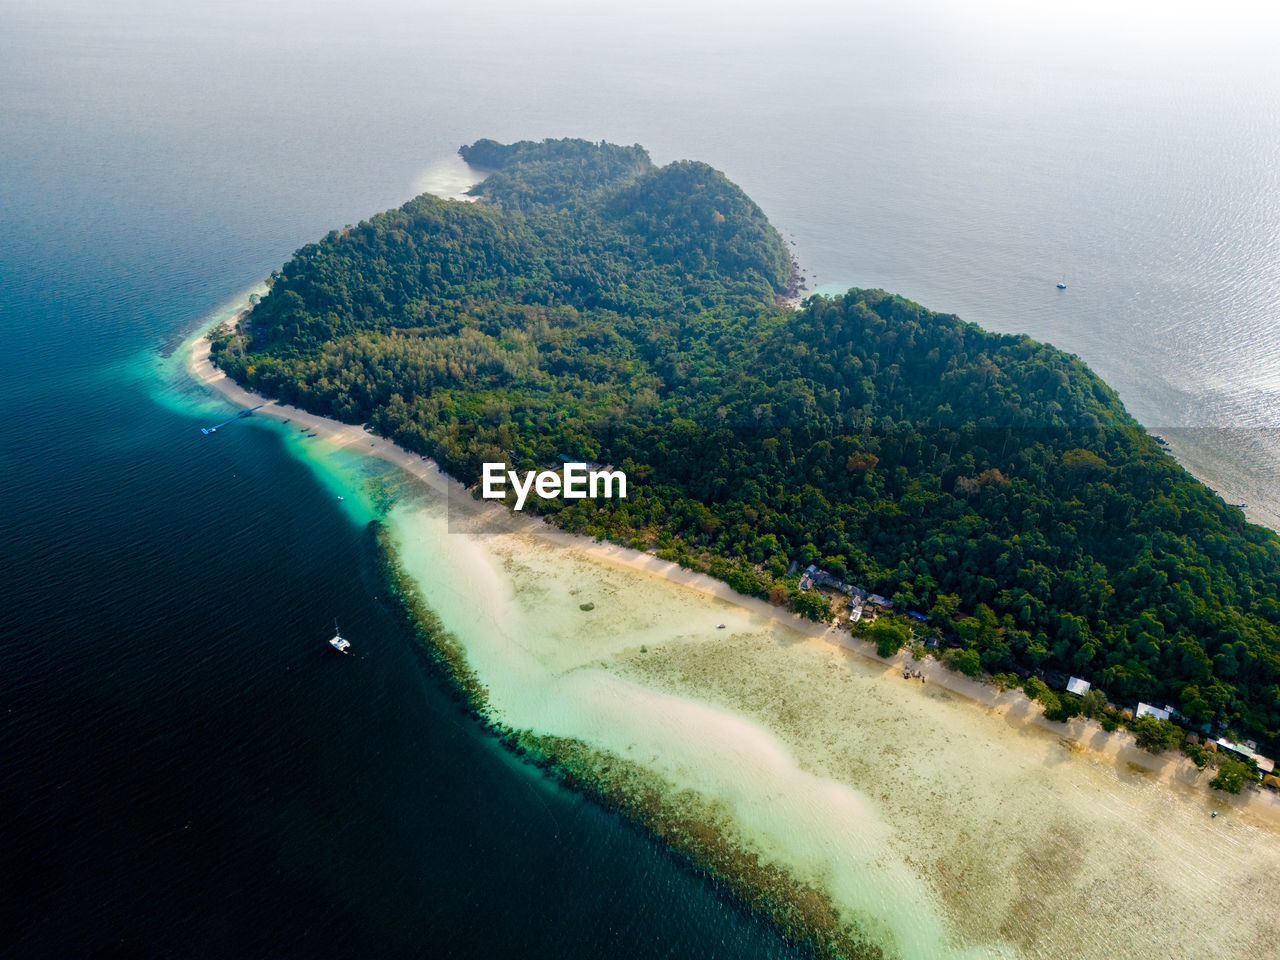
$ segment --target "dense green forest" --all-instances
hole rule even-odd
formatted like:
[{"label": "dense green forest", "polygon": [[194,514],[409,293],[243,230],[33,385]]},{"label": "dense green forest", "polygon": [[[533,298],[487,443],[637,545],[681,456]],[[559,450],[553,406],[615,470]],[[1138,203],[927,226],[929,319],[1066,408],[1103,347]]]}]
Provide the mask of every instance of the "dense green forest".
[{"label": "dense green forest", "polygon": [[569,140],[504,145],[482,140],[461,152],[488,175],[471,203],[422,197],[298,250],[242,325],[215,340],[215,360],[250,388],[349,422],[366,422],[472,485],[486,460],[531,470],[557,464],[562,457],[615,464],[631,478],[629,500],[539,504],[567,529],[644,547],[727,580],[743,592],[787,603],[798,595],[791,561],[813,562],[929,615],[940,629],[957,631],[987,671],[1059,670],[1087,677],[1118,701],[1169,702],[1191,717],[1280,742],[1280,541],[1189,475],[1124,410],[1117,396],[1077,358],[1023,336],[1000,335],[874,289],[783,307],[792,269],[786,246],[755,203],[720,173],[700,162],[654,166],[643,149]]}]

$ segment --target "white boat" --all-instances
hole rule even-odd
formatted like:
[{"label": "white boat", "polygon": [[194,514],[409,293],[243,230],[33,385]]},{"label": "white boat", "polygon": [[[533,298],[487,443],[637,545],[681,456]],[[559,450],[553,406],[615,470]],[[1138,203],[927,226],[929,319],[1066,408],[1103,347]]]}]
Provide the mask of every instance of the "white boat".
[{"label": "white boat", "polygon": [[336,617],[334,622],[335,628],[335,633],[329,642],[333,648],[344,654],[348,653],[350,648],[350,642],[341,636],[339,631]]}]

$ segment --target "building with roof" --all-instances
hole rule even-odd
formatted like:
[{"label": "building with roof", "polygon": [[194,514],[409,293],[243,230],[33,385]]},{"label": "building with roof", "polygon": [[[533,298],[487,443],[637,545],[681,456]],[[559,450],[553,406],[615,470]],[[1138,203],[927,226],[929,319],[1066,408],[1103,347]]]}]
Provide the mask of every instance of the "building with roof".
[{"label": "building with roof", "polygon": [[1091,686],[1090,682],[1073,676],[1068,681],[1066,687],[1067,692],[1081,696],[1088,692]]},{"label": "building with roof", "polygon": [[1253,760],[1261,772],[1265,774],[1273,774],[1275,767],[1275,761],[1256,752],[1256,742],[1250,741],[1243,744],[1229,741],[1224,738],[1219,738],[1213,742],[1226,749]]}]

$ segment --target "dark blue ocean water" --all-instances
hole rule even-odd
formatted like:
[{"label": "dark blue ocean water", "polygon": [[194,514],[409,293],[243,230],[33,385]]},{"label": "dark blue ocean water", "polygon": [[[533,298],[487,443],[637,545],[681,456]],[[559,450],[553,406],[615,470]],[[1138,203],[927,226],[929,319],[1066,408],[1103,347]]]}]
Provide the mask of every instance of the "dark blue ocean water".
[{"label": "dark blue ocean water", "polygon": [[[740,182],[791,239],[814,284],[883,286],[998,329],[1027,331],[1080,354],[1113,383],[1140,419],[1171,431],[1180,454],[1260,518],[1276,517],[1280,376],[1280,86],[1274,16],[1226,3],[1211,14],[1083,12],[1050,22],[1011,6],[932,3],[774,9],[662,3],[622,11],[573,6],[232,3],[188,10],[168,3],[0,2],[0,878],[0,957],[145,956],[785,957],[784,943],[643,835],[517,764],[459,712],[386,599],[370,538],[271,429],[246,421],[206,439],[210,404],[161,360],[216,309],[324,232],[408,199],[424,172],[472,139],[575,135],[646,144],[657,160],[704,158]],[[323,644],[334,615],[358,644],[359,658],[338,659]]]}]

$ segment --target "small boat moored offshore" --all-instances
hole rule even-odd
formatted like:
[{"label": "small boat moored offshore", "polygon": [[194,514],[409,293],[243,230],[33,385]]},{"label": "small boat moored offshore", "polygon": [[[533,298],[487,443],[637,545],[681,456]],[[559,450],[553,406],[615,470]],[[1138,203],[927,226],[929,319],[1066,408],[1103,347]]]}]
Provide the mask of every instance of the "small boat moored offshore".
[{"label": "small boat moored offshore", "polygon": [[336,618],[334,619],[335,634],[329,642],[333,648],[342,653],[347,654],[350,648],[350,642],[340,635]]},{"label": "small boat moored offshore", "polygon": [[1067,284],[1061,281],[1057,283],[1057,289],[1062,290],[1067,288]]}]

